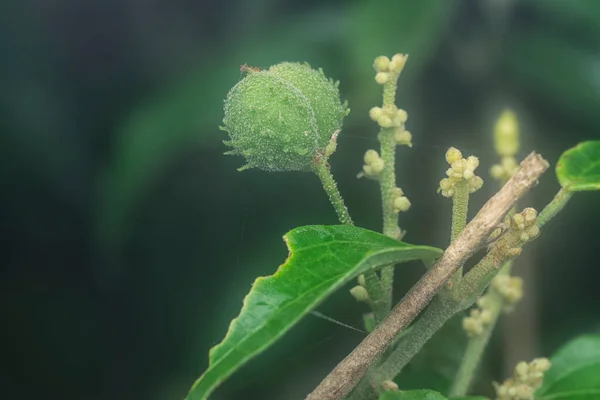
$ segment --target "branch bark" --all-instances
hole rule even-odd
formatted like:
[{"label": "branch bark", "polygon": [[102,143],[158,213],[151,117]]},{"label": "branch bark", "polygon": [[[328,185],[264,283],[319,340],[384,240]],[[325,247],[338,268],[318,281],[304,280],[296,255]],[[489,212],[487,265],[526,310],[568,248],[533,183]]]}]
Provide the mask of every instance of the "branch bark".
[{"label": "branch bark", "polygon": [[480,248],[484,245],[492,231],[497,227],[508,212],[537,182],[539,178],[550,165],[538,154],[532,152],[520,165],[519,169],[507,183],[489,200],[455,240],[451,243],[438,263],[427,272],[392,310],[385,320],[356,347],[345,359],[340,362],[305,400],[335,400],[344,398],[356,385],[379,355],[381,355],[399,333],[409,325],[421,310],[425,308],[436,294],[459,268]]}]

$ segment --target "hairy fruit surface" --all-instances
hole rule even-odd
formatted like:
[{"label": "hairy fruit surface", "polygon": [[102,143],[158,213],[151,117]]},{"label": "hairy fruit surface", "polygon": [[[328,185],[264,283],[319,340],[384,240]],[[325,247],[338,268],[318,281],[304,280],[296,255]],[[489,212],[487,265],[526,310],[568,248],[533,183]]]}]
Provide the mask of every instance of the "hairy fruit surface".
[{"label": "hairy fruit surface", "polygon": [[326,78],[321,70],[317,71],[304,64],[284,62],[271,67],[267,70],[256,71],[250,70],[245,78],[232,88],[225,101],[225,115],[222,129],[229,133],[230,139],[224,143],[234,149],[226,154],[242,155],[248,163],[240,169],[256,168],[269,171],[309,171],[318,156],[322,156],[333,135],[341,129],[344,116],[348,113],[346,106],[340,102],[337,84]]}]

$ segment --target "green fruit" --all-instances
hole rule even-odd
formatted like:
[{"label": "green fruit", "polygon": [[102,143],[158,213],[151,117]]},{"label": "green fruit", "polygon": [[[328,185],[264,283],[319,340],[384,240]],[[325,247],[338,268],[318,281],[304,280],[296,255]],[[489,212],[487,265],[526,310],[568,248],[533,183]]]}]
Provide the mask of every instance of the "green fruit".
[{"label": "green fruit", "polygon": [[325,149],[335,132],[341,129],[344,116],[348,113],[346,106],[340,102],[337,85],[327,79],[321,71],[312,70],[308,65],[285,62],[262,71],[249,71],[246,77],[231,89],[225,101],[225,115],[222,129],[228,132],[231,140],[224,143],[233,148],[228,154],[244,155],[247,164],[239,170],[254,168],[270,171],[310,171],[315,158],[324,154]]}]

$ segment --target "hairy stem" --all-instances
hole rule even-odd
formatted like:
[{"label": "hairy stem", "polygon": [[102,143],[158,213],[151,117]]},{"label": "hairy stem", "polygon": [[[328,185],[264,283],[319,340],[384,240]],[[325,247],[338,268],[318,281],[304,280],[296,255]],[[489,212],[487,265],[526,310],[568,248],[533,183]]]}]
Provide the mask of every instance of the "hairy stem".
[{"label": "hairy stem", "polygon": [[[466,180],[464,180],[456,184],[452,198],[452,216],[451,239],[452,243],[464,229],[467,222],[467,217],[469,198],[468,186]],[[449,288],[457,288],[461,281],[463,272],[461,266],[450,281]]]},{"label": "hairy stem", "polygon": [[452,216],[451,241],[454,241],[465,228],[467,221],[467,216],[469,197],[467,181],[463,180],[456,185],[452,199],[453,205]]},{"label": "hairy stem", "polygon": [[425,312],[406,334],[407,341],[403,339],[382,364],[375,368],[373,372],[369,374],[368,379],[363,379],[348,400],[360,400],[368,398],[375,393],[374,389],[384,380],[391,379],[400,374],[402,370],[441,326],[456,313],[469,307],[479,298],[495,275],[506,258],[494,249],[487,254],[479,263],[470,270],[461,283],[456,297],[444,296],[436,296]]},{"label": "hairy stem", "polygon": [[311,400],[332,400],[344,398],[356,385],[372,364],[388,347],[400,332],[407,327],[423,308],[425,308],[461,265],[483,245],[491,233],[509,211],[535,184],[548,167],[548,163],[538,154],[531,153],[521,164],[519,169],[500,191],[489,200],[455,240],[451,243],[438,263],[429,269],[427,273],[417,282],[400,303],[395,306],[385,320],[374,329],[344,360],[340,362],[306,399]]},{"label": "hairy stem", "polygon": [[[393,206],[394,198],[394,190],[396,186],[395,165],[395,157],[396,145],[393,128],[382,128],[378,136],[380,143],[380,155],[384,163],[384,168],[380,177],[380,187],[382,203],[383,219],[383,233],[388,236],[399,240],[401,236],[401,231],[398,225],[398,218]],[[391,308],[393,287],[394,269],[394,264],[381,268],[381,281],[383,294],[382,301],[387,314]],[[397,79],[391,79],[384,84],[383,97],[383,107],[394,105],[397,87]]]},{"label": "hairy stem", "polygon": [[[353,222],[344,203],[344,201],[337,187],[336,183],[326,162],[322,161],[314,164],[313,169],[319,178],[326,193],[338,216],[339,221],[343,224],[353,225]],[[374,315],[376,323],[379,323],[385,316],[389,310],[386,306],[384,292],[380,281],[375,272],[371,271],[367,271],[364,275],[365,279],[367,292],[372,301]]]},{"label": "hairy stem", "polygon": [[574,193],[565,188],[561,188],[559,192],[555,196],[551,202],[546,206],[538,216],[536,223],[539,228],[543,227],[546,223],[562,210]]},{"label": "hairy stem", "polygon": [[[465,396],[470,388],[483,355],[491,337],[493,331],[501,312],[504,301],[499,294],[492,290],[488,292],[490,303],[486,308],[491,314],[491,321],[480,335],[469,338],[466,350],[458,372],[453,383],[450,393],[451,397]],[[501,270],[499,274],[509,274],[513,262],[508,262]]]},{"label": "hairy stem", "polygon": [[460,305],[447,298],[441,298],[437,296],[422,315],[401,338],[397,346],[390,354],[383,363],[378,366],[366,376],[352,393],[348,400],[359,400],[371,398],[375,398],[382,382],[386,380],[393,380],[399,373],[412,359],[432,336],[454,315],[460,310]]},{"label": "hairy stem", "polygon": [[353,222],[344,203],[344,201],[337,187],[337,185],[326,162],[319,162],[314,164],[313,165],[313,169],[319,178],[326,193],[337,214],[339,220],[342,224],[353,225]]}]

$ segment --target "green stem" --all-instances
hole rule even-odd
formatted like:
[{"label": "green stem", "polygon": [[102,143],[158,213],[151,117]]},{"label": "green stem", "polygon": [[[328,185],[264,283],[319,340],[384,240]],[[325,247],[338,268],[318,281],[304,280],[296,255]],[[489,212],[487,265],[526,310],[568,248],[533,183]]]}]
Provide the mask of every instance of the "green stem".
[{"label": "green stem", "polygon": [[375,320],[375,324],[378,325],[386,316],[388,312],[386,308],[386,304],[384,300],[384,293],[382,283],[375,272],[371,271],[364,272],[365,282],[365,287],[371,301],[371,307],[373,311],[373,315]]},{"label": "green stem", "polygon": [[469,197],[467,181],[463,180],[456,185],[454,189],[454,194],[452,198],[453,205],[452,214],[451,242],[453,242],[456,238],[464,229],[467,223],[467,217]]},{"label": "green stem", "polygon": [[379,387],[380,383],[386,380],[392,380],[410,361],[419,351],[423,346],[444,324],[449,319],[459,311],[459,304],[448,299],[437,296],[423,314],[402,336],[397,347],[393,350],[385,361],[377,367],[367,376],[366,376],[352,393],[348,400],[368,399],[373,398],[377,395],[373,387]]},{"label": "green stem", "polygon": [[561,211],[570,199],[574,193],[563,187],[555,196],[551,202],[546,206],[538,216],[536,222],[538,227],[541,228],[550,220]]},{"label": "green stem", "polygon": [[[494,291],[488,291],[488,295],[490,299],[489,309],[492,315],[492,320],[481,335],[475,337],[470,339],[458,373],[451,391],[451,396],[463,396],[467,394],[475,375],[477,369],[501,311],[504,301],[502,297]],[[538,227],[542,227],[562,210],[573,194],[568,189],[562,188],[553,199],[542,211],[538,216],[536,222]],[[465,276],[461,290],[473,291],[467,287],[471,287],[481,286],[487,279],[488,281],[494,276],[489,274],[492,271],[494,260],[493,254],[496,253],[493,249],[484,259],[489,257],[491,264],[487,265],[481,264],[480,268],[476,267]],[[509,261],[501,269],[500,274],[510,274],[513,262]]]},{"label": "green stem", "polygon": [[[455,186],[452,198],[452,216],[451,239],[452,243],[464,229],[467,223],[467,217],[469,198],[468,185],[466,180],[463,180]],[[454,288],[455,293],[461,281],[463,273],[463,267],[461,266],[450,281],[449,288]]]},{"label": "green stem", "polygon": [[[380,188],[382,201],[383,219],[383,233],[391,238],[399,239],[401,235],[401,231],[398,225],[398,217],[394,210],[393,204],[394,200],[394,190],[396,186],[395,165],[395,157],[396,145],[393,128],[382,128],[378,136],[380,143],[380,155],[384,163],[384,168],[380,177]],[[394,270],[394,264],[381,268],[381,279],[383,294],[383,306],[388,313],[391,309],[393,288]],[[384,85],[383,92],[383,106],[394,106],[397,87],[397,78],[391,79]]]},{"label": "green stem", "polygon": [[378,382],[392,379],[407,365],[423,346],[444,324],[449,319],[459,311],[459,304],[437,296],[423,314],[406,333],[402,338],[399,345],[379,367],[375,371],[373,375]]},{"label": "green stem", "polygon": [[[458,312],[471,306],[483,292],[506,259],[497,250],[493,249],[475,266],[465,276],[461,283],[456,297],[444,296],[436,296],[421,318],[408,330],[398,345],[381,365],[373,370],[368,378],[362,380],[349,399],[355,400],[370,399],[374,394],[373,387],[377,387],[379,382],[396,377],[435,332],[449,319]],[[371,382],[377,382],[372,387]]]},{"label": "green stem", "polygon": [[[326,193],[338,216],[339,221],[343,224],[349,225],[353,225],[353,222],[344,203],[343,199],[337,187],[337,185],[326,162],[322,161],[314,164],[313,169],[319,178]],[[381,322],[385,317],[388,311],[385,300],[384,292],[380,281],[375,272],[371,271],[367,271],[364,275],[366,284],[366,289],[372,302],[375,321],[377,323]]]},{"label": "green stem", "polygon": [[480,262],[469,271],[464,277],[461,283],[459,291],[465,308],[470,307],[484,292],[493,278],[501,271],[508,272],[512,267],[512,260],[507,261],[507,257],[495,248],[484,256]]},{"label": "green stem", "polygon": [[[492,290],[487,292],[491,303],[485,308],[491,312],[491,321],[481,334],[469,339],[461,365],[457,374],[450,392],[450,397],[458,397],[466,395],[471,385],[478,367],[500,314],[504,302],[501,296]],[[499,274],[509,274],[513,262],[507,262]]]},{"label": "green stem", "polygon": [[337,185],[328,167],[326,162],[320,162],[313,164],[313,169],[319,178],[326,193],[337,214],[339,220],[342,224],[353,225],[353,222],[344,203],[344,201],[337,187]]}]

